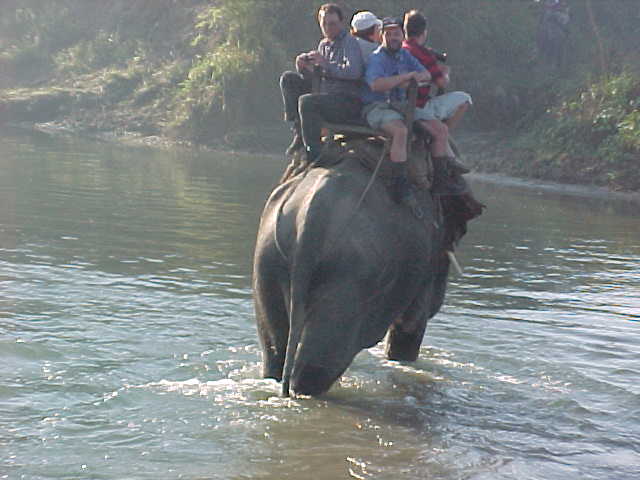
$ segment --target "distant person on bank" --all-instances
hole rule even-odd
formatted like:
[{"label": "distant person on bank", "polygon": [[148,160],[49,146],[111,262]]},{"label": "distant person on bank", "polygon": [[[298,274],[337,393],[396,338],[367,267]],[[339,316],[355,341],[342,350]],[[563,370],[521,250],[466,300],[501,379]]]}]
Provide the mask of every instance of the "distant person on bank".
[{"label": "distant person on bank", "polygon": [[365,65],[367,64],[369,55],[380,46],[382,34],[382,21],[370,11],[361,11],[354,14],[351,23],[351,33],[356,39],[360,47]]},{"label": "distant person on bank", "polygon": [[[364,71],[364,63],[360,47],[356,39],[347,33],[343,23],[343,11],[335,4],[323,4],[318,11],[318,21],[324,38],[320,42],[317,49],[297,56],[295,62],[297,72],[286,72],[281,76],[280,83],[284,104],[285,120],[293,122],[294,139],[286,152],[289,155],[304,146],[307,153],[307,160],[312,163],[321,152],[321,129],[323,120],[338,123],[347,123],[359,117],[362,105],[359,97],[361,81]],[[311,93],[311,80],[314,66],[320,66],[323,71],[320,93]]]},{"label": "distant person on bank", "polygon": [[541,57],[545,62],[557,68],[562,67],[564,62],[566,44],[569,34],[570,12],[568,4],[563,0],[545,0],[542,10],[538,26],[537,41],[538,50]]},{"label": "distant person on bank", "polygon": [[[431,85],[421,87],[418,91],[417,106],[421,113],[416,117],[422,119],[421,123],[432,136],[431,152],[434,163],[440,162],[446,168],[454,167],[461,173],[467,173],[468,169],[455,160],[448,141],[449,133],[459,122],[472,102],[470,95],[464,92],[456,91],[435,96]],[[418,10],[412,10],[405,15],[404,22],[404,29],[406,37],[402,47],[412,54],[431,74],[431,84],[438,89],[442,89],[446,87],[449,81],[449,67],[439,65],[436,56],[432,49],[425,47],[427,37],[426,18]]]}]

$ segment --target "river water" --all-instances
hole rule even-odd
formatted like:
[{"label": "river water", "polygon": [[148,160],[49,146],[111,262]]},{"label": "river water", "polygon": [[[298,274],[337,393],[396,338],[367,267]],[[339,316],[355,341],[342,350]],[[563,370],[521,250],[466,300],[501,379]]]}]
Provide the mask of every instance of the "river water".
[{"label": "river water", "polygon": [[640,220],[633,206],[612,201],[474,181],[475,192],[490,207],[484,216],[472,223],[458,253],[466,276],[452,275],[445,308],[430,322],[418,362],[409,365],[386,361],[379,346],[361,353],[340,382],[323,399],[279,399],[277,383],[259,378],[259,356],[251,296],[252,251],[261,206],[283,167],[282,158],[224,153],[130,149],[100,143],[5,131],[0,138],[0,478],[19,479],[349,479],[636,479],[640,477]]}]

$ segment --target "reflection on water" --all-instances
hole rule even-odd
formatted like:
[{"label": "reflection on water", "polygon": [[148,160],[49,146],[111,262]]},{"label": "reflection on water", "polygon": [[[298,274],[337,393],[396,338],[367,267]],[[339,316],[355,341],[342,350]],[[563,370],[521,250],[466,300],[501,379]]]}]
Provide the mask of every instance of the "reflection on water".
[{"label": "reflection on water", "polygon": [[640,461],[638,358],[640,351],[640,223],[632,205],[476,182],[477,195],[490,207],[485,215],[473,224],[458,253],[466,276],[452,276],[445,309],[430,323],[419,361],[408,366],[386,361],[379,347],[361,353],[343,379],[324,399],[278,399],[276,382],[259,379],[259,357],[250,291],[251,257],[260,210],[283,165],[282,158],[186,151],[160,152],[5,131],[0,138],[0,352],[0,478],[206,478],[243,479],[318,478],[497,479],[636,478]]}]

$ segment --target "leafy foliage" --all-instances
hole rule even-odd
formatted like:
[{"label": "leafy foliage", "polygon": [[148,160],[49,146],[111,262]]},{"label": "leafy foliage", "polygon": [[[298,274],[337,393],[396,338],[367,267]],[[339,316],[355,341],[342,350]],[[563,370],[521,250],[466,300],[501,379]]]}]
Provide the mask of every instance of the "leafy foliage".
[{"label": "leafy foliage", "polygon": [[131,39],[122,41],[118,39],[117,35],[103,31],[99,31],[95,38],[90,40],[83,40],[68,48],[56,52],[52,57],[58,72],[66,74],[78,74],[113,66],[122,67],[135,58],[144,56],[141,43],[137,40]]},{"label": "leafy foliage", "polygon": [[[260,80],[266,75],[272,78],[276,77],[285,62],[282,45],[274,32],[276,20],[269,12],[278,1],[266,3],[260,0],[224,0],[201,11],[197,18],[194,35],[190,43],[194,50],[192,65],[177,95],[178,113],[172,126],[176,131],[199,141],[206,141],[209,137],[228,133],[257,111],[265,111],[264,105],[253,104],[247,101],[249,97],[262,98],[272,98],[273,85]],[[275,109],[280,105],[269,105]]]},{"label": "leafy foliage", "polygon": [[637,169],[640,163],[640,75],[624,69],[620,74],[609,76],[581,87],[557,106],[549,109],[546,115],[538,119],[529,132],[519,142],[521,147],[535,147],[523,160],[536,163],[543,177],[554,176],[561,180],[578,179],[622,189],[637,188]]}]

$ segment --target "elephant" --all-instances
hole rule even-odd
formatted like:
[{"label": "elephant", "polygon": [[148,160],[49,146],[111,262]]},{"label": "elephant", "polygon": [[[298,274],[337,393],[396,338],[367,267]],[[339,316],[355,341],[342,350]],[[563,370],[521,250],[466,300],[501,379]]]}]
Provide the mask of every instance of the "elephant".
[{"label": "elephant", "polygon": [[262,212],[254,255],[253,286],[257,328],[262,354],[262,376],[282,381],[282,395],[320,395],[326,392],[349,366],[357,353],[378,343],[386,336],[385,353],[390,360],[416,361],[428,320],[438,312],[444,300],[450,261],[447,253],[466,231],[467,219],[460,215],[459,196],[432,196],[428,190],[418,192],[424,211],[423,219],[416,218],[409,208],[395,203],[381,179],[371,179],[372,172],[351,159],[328,166],[316,165],[280,184],[271,193]]}]

